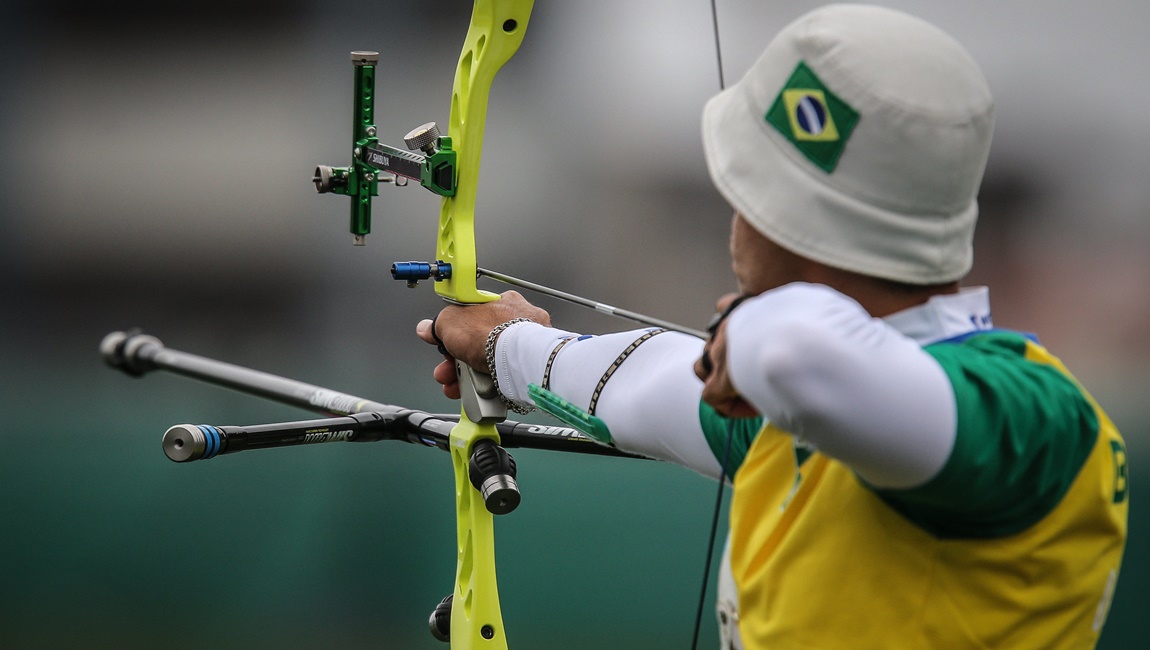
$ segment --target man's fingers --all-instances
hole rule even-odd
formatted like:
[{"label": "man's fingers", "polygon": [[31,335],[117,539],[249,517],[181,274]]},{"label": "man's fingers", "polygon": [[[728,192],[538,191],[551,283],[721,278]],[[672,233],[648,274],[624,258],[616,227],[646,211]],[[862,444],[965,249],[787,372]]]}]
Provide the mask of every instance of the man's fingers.
[{"label": "man's fingers", "polygon": [[435,340],[431,333],[433,322],[431,319],[423,319],[417,323],[416,332],[420,339],[429,344],[435,344]]},{"label": "man's fingers", "polygon": [[454,360],[448,359],[437,365],[433,372],[433,376],[436,381],[442,385],[445,396],[452,399],[460,399],[460,388]]},{"label": "man's fingers", "polygon": [[442,385],[444,394],[451,399],[459,399],[460,392],[455,363],[456,359],[475,368],[486,368],[486,345],[491,332],[501,324],[519,318],[526,318],[534,322],[546,325],[550,325],[550,318],[547,312],[530,304],[517,292],[512,290],[504,293],[501,300],[475,305],[464,306],[452,305],[445,307],[432,319],[423,319],[416,324],[416,333],[422,341],[437,346],[447,359],[438,365],[433,372],[434,379]]},{"label": "man's fingers", "polygon": [[[726,355],[726,322],[720,317],[710,328],[711,336],[705,345],[701,355],[694,365],[694,371],[697,377],[704,382],[701,399],[721,414],[728,417],[748,417],[756,415],[757,411],[743,399],[733,384],[728,371]],[[738,296],[732,294],[719,300],[719,306],[724,315],[740,300]]]},{"label": "man's fingers", "polygon": [[716,302],[716,313],[724,313],[728,308],[736,299],[740,298],[741,294],[735,293],[728,293],[720,297]]},{"label": "man's fingers", "polygon": [[433,373],[433,377],[437,382],[445,385],[457,382],[457,376],[455,364],[452,360],[445,360],[435,367]]},{"label": "man's fingers", "polygon": [[709,345],[704,347],[702,354],[696,361],[694,365],[694,371],[696,376],[701,380],[707,382],[714,370],[714,365],[711,358],[711,350]]},{"label": "man's fingers", "polygon": [[720,414],[729,418],[742,418],[753,417],[759,415],[757,411],[748,403],[740,397],[736,396],[716,403],[707,402]]}]

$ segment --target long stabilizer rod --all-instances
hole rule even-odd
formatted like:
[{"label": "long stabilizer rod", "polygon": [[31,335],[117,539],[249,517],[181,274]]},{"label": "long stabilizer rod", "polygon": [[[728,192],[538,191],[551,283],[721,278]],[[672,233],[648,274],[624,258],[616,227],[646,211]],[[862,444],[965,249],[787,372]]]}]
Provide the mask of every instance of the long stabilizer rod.
[{"label": "long stabilizer rod", "polygon": [[[162,370],[265,398],[320,414],[337,417],[330,419],[239,427],[208,425],[176,425],[165,434],[164,453],[178,462],[207,458],[236,451],[339,441],[360,442],[383,440],[398,440],[447,450],[449,433],[460,415],[434,414],[382,403],[271,374],[168,348],[158,338],[142,333],[116,331],[105,336],[99,348],[107,364],[133,376],[141,376],[153,370]],[[645,458],[599,444],[576,429],[507,421],[497,424],[502,446],[632,458]]]}]

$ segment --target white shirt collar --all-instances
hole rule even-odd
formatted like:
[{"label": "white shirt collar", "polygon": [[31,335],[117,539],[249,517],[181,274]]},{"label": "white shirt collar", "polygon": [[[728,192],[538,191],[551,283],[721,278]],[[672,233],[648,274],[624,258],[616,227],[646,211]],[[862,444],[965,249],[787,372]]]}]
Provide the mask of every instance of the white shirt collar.
[{"label": "white shirt collar", "polygon": [[883,320],[903,334],[913,339],[922,346],[976,331],[993,328],[989,299],[988,287],[963,288],[959,293],[932,296],[926,303],[887,316]]}]

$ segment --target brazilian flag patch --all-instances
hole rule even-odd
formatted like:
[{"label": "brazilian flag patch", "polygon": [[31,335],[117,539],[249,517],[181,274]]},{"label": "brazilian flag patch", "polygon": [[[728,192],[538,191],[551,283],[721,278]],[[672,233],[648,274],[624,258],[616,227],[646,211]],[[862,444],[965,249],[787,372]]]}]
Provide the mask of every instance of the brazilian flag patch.
[{"label": "brazilian flag patch", "polygon": [[833,172],[849,138],[860,117],[858,112],[828,89],[804,62],[800,62],[765,115],[765,119],[814,164],[828,173]]}]

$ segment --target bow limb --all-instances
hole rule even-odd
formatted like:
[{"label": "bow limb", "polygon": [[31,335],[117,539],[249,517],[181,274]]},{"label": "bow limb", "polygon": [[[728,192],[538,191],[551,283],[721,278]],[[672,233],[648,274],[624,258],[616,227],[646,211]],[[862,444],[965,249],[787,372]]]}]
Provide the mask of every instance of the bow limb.
[{"label": "bow limb", "polygon": [[489,92],[496,73],[517,51],[523,39],[534,0],[476,0],[454,82],[448,131],[458,155],[456,195],[442,200],[437,247],[437,260],[450,263],[452,270],[451,278],[436,283],[436,292],[447,300],[460,303],[481,303],[497,299],[496,294],[476,289],[477,267],[474,231],[474,210]]},{"label": "bow limb", "polygon": [[[474,228],[474,209],[489,91],[497,72],[518,49],[522,41],[534,0],[476,0],[454,80],[449,130],[458,157],[456,195],[442,199],[437,246],[437,261],[451,264],[451,276],[436,284],[436,292],[448,301],[465,304],[483,303],[498,299],[498,295],[478,289]],[[507,650],[499,602],[495,568],[493,516],[468,475],[476,444],[484,440],[500,441],[495,425],[507,413],[496,396],[478,386],[490,379],[460,364],[461,388],[465,392],[463,416],[451,432],[449,441],[455,478],[457,514],[457,568],[451,608],[450,639],[453,650],[478,648]],[[497,405],[494,410],[473,407],[476,402]]]}]

